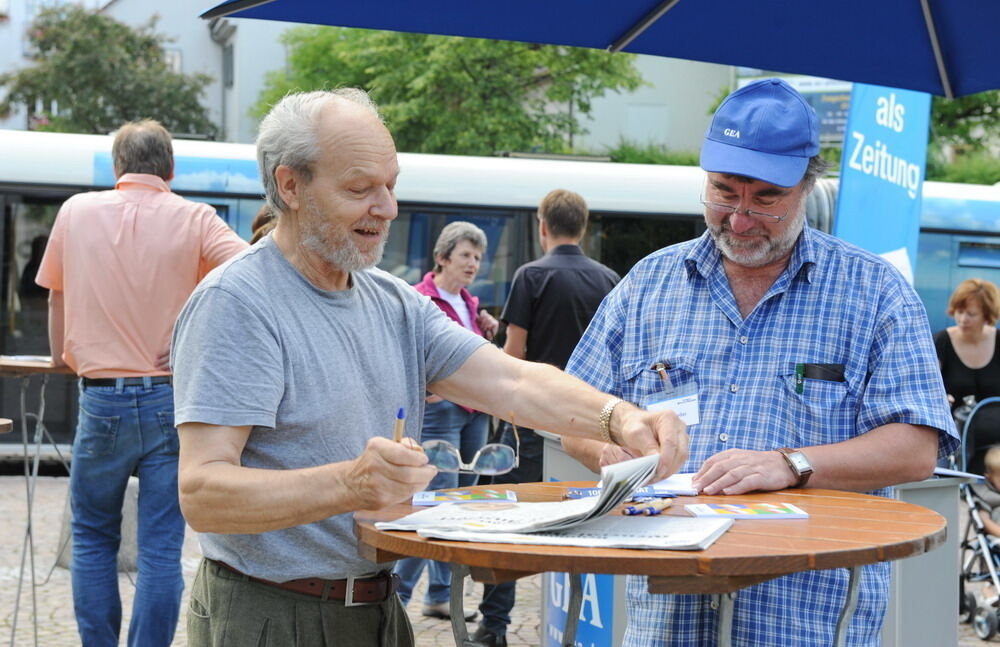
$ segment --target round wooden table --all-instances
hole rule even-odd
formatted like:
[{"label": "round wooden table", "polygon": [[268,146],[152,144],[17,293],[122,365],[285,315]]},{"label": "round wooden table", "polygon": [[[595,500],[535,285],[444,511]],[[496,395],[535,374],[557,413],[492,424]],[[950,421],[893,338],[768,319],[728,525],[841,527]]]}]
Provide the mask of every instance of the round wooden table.
[{"label": "round wooden table", "polygon": [[[413,532],[376,530],[373,523],[395,519],[419,509],[403,503],[378,511],[361,511],[354,518],[361,556],[378,563],[409,557],[421,557],[461,565],[453,569],[452,616],[457,646],[466,644],[467,632],[462,617],[462,579],[467,571],[475,581],[490,583],[509,581],[543,572],[627,574],[647,575],[650,593],[716,594],[720,596],[719,645],[728,645],[731,638],[732,600],[739,589],[795,572],[819,569],[852,568],[848,600],[838,625],[836,645],[842,644],[857,598],[857,585],[861,565],[919,555],[945,543],[947,523],[941,515],[922,507],[892,499],[832,490],[805,489],[736,496],[679,497],[666,514],[684,515],[683,504],[712,502],[747,503],[764,501],[793,503],[811,515],[805,520],[739,520],[709,548],[702,551],[639,550],[462,542],[423,539]],[[520,501],[561,501],[567,487],[594,487],[591,481],[507,485],[503,488],[515,490]],[[572,644],[576,622],[568,622],[564,642]],[[578,617],[570,607],[569,620]]]}]

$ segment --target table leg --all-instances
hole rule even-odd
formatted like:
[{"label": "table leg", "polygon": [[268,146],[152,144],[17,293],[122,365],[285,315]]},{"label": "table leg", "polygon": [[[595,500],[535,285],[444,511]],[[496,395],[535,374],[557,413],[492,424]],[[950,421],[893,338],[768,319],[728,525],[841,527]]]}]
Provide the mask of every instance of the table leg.
[{"label": "table leg", "polygon": [[860,576],[862,567],[856,566],[850,569],[849,587],[844,607],[841,611],[838,621],[834,644],[837,647],[843,647],[846,643],[847,636],[849,625],[857,605]]},{"label": "table leg", "polygon": [[734,601],[736,596],[736,592],[731,592],[714,595],[712,597],[718,608],[718,647],[730,647],[732,643],[732,629],[734,609]]},{"label": "table leg", "polygon": [[11,647],[15,644],[18,616],[26,566],[30,563],[32,613],[34,645],[38,646],[38,614],[35,557],[33,530],[33,503],[39,467],[41,446],[45,432],[42,420],[44,416],[45,401],[44,397],[47,384],[47,375],[43,375],[40,391],[39,411],[35,418],[34,436],[31,445],[33,456],[29,451],[27,421],[26,398],[29,381],[29,376],[22,377],[20,394],[21,424],[26,495],[26,524],[22,547],[21,560],[13,613],[11,631]]},{"label": "table leg", "polygon": [[582,575],[578,573],[569,574],[570,588],[570,597],[567,611],[566,624],[564,628],[562,647],[574,647],[575,643],[575,639],[582,603]]},{"label": "table leg", "polygon": [[451,580],[449,606],[454,639],[457,647],[478,647],[477,643],[472,642],[469,638],[464,613],[464,584],[465,578],[470,572],[469,567],[463,564],[451,563]]}]

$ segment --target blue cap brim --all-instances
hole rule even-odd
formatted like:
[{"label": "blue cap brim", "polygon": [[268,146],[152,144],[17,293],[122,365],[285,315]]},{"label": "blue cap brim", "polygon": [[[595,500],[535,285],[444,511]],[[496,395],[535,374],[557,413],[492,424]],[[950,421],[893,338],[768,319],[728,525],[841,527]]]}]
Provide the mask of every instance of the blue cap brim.
[{"label": "blue cap brim", "polygon": [[701,150],[700,165],[704,171],[745,176],[764,181],[782,187],[793,187],[801,181],[808,166],[809,158],[761,152],[718,142],[710,139],[705,139]]}]

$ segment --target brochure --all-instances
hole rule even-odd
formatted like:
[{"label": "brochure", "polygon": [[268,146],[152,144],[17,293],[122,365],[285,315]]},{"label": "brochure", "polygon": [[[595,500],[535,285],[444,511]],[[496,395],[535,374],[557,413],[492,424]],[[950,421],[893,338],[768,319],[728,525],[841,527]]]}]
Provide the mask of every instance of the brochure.
[{"label": "brochure", "polygon": [[701,504],[691,504],[684,506],[688,513],[696,517],[720,517],[734,519],[751,519],[755,520],[772,519],[804,519],[809,517],[808,513],[796,506],[789,503],[775,503],[762,502],[749,504],[740,503],[724,504],[719,503]]},{"label": "brochure", "polygon": [[426,491],[414,494],[412,498],[412,506],[435,506],[443,503],[482,502],[517,502],[516,493],[510,490],[489,490],[480,490]]},{"label": "brochure", "polygon": [[480,532],[434,529],[419,530],[418,535],[428,538],[475,542],[578,546],[612,548],[677,550],[702,550],[708,547],[732,525],[733,520],[724,518],[698,519],[672,516],[626,517],[615,515],[608,515],[568,529],[550,532],[516,533]]},{"label": "brochure", "polygon": [[418,511],[394,521],[375,523],[377,529],[384,530],[455,530],[518,533],[560,530],[573,527],[606,514],[625,500],[654,473],[659,457],[651,455],[603,467],[601,474],[601,496],[552,502],[490,502],[446,503]]}]

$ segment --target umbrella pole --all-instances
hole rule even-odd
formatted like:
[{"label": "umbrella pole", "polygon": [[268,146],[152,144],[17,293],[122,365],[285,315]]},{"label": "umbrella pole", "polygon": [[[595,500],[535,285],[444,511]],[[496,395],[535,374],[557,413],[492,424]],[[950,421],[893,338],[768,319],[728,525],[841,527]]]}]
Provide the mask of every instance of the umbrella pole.
[{"label": "umbrella pole", "polygon": [[680,0],[663,0],[660,4],[629,29],[625,34],[614,42],[608,47],[608,51],[612,53],[616,53],[620,51],[645,31],[676,4]]},{"label": "umbrella pole", "polygon": [[946,98],[953,99],[954,97],[946,67],[944,62],[939,40],[936,30],[934,19],[929,6],[929,0],[921,0],[921,5],[929,38],[933,51],[944,94]]}]

